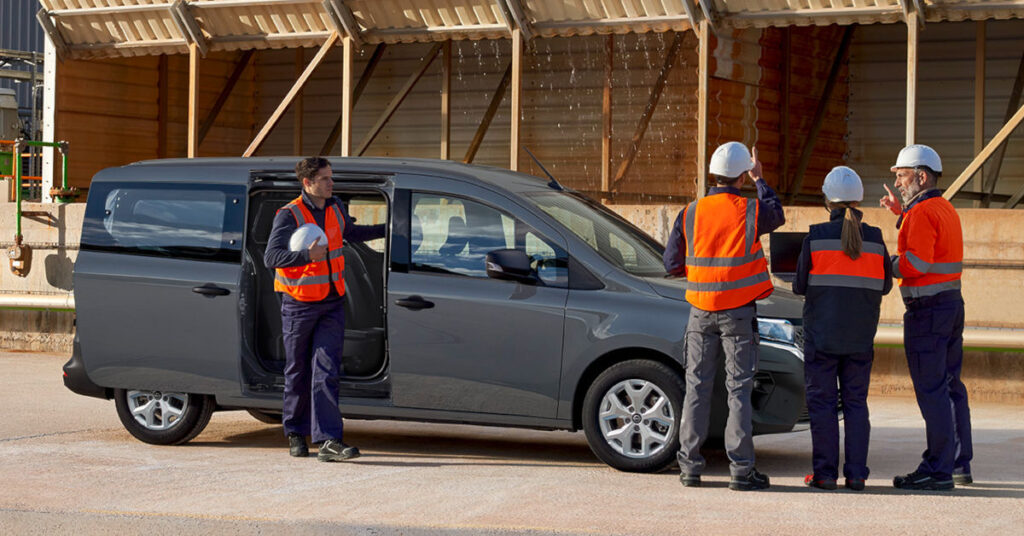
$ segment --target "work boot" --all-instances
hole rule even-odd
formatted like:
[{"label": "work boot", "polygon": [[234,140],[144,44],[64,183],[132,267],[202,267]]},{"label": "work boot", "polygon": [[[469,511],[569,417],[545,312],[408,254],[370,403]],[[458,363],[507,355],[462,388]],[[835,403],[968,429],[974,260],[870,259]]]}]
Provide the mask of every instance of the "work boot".
[{"label": "work boot", "polygon": [[682,473],[680,476],[680,481],[684,487],[701,487],[701,476],[696,474],[688,474]]},{"label": "work boot", "polygon": [[730,490],[745,491],[766,489],[770,487],[769,477],[757,471],[756,468],[752,468],[750,472],[744,476],[733,476],[730,481],[729,486]]},{"label": "work boot", "polygon": [[893,481],[894,488],[909,490],[950,490],[954,489],[954,482],[952,478],[945,480],[938,480],[928,474],[917,471],[903,476],[896,476]]},{"label": "work boot", "polygon": [[845,482],[845,488],[855,491],[861,491],[865,489],[865,479],[855,478],[847,478]]},{"label": "work boot", "polygon": [[321,444],[318,455],[318,460],[324,462],[338,462],[353,459],[359,457],[361,453],[357,447],[350,446],[336,439],[330,439]]},{"label": "work boot", "polygon": [[960,468],[956,468],[953,472],[952,477],[955,485],[963,485],[972,484],[973,480],[972,475],[969,470],[967,470]]},{"label": "work boot", "polygon": [[835,479],[817,479],[812,473],[805,476],[804,482],[807,486],[825,490],[833,490],[837,489],[837,484]]},{"label": "work boot", "polygon": [[304,436],[295,433],[291,433],[286,437],[288,438],[290,450],[289,450],[291,457],[308,457],[309,453],[308,446]]}]

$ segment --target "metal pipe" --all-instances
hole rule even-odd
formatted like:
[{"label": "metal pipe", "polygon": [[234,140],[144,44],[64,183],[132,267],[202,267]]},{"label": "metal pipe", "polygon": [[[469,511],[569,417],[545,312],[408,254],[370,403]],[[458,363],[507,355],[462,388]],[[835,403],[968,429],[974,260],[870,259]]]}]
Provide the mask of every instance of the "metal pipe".
[{"label": "metal pipe", "polygon": [[[963,334],[963,346],[973,348],[991,348],[1024,349],[1024,330],[1018,329],[1001,329],[965,328]],[[902,326],[879,326],[875,339],[875,344],[893,344],[900,345],[904,343]]]},{"label": "metal pipe", "polygon": [[30,309],[75,310],[75,301],[73,292],[62,294],[4,294],[0,293],[0,309]]}]

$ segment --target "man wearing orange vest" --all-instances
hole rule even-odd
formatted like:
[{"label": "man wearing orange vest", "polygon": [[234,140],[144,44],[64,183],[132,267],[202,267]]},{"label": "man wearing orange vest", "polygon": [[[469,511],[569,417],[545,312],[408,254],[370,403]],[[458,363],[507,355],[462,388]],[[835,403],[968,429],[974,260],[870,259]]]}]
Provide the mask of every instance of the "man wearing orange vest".
[{"label": "man wearing orange vest", "polygon": [[[730,463],[730,489],[743,491],[769,488],[769,479],[754,468],[751,395],[758,358],[755,300],[771,295],[773,288],[758,237],[781,226],[785,220],[781,202],[761,176],[761,163],[741,143],[730,142],[718,147],[712,155],[709,168],[717,183],[704,198],[689,204],[678,216],[669,237],[664,255],[665,266],[669,274],[687,277],[686,299],[692,305],[686,329],[686,389],[681,420],[679,462],[682,484],[689,487],[700,486],[705,462],[699,451],[708,433],[712,388],[717,368],[719,344],[724,348],[729,413],[724,440]],[[746,174],[754,183],[759,194],[756,200],[741,197],[739,188]]]},{"label": "man wearing orange vest", "polygon": [[963,352],[964,304],[960,289],[963,253],[962,227],[956,211],[936,187],[942,168],[939,155],[926,145],[910,145],[901,150],[891,171],[896,175],[895,185],[901,194],[905,208],[886,185],[887,194],[879,203],[899,216],[898,254],[892,258],[893,276],[901,279],[900,288],[906,307],[904,318],[904,342],[910,373],[919,407],[926,424],[927,449],[918,468],[910,474],[894,477],[894,487],[904,489],[945,490],[954,489],[954,483],[972,484],[970,463],[973,456],[969,410],[966,388],[960,379]]},{"label": "man wearing orange vest", "polygon": [[[301,160],[296,166],[296,175],[302,186],[301,195],[280,209],[275,216],[264,258],[265,266],[275,269],[275,290],[282,293],[282,326],[286,359],[282,424],[293,456],[304,457],[309,455],[305,437],[310,434],[314,443],[321,443],[317,459],[328,462],[348,460],[360,456],[359,449],[342,442],[343,424],[338,405],[338,383],[343,349],[345,324],[344,303],[345,298],[343,241],[357,242],[384,237],[384,225],[354,226],[342,202],[333,195],[332,168],[326,158],[312,157]],[[307,224],[317,225],[326,235],[326,244],[317,239],[304,249],[292,251],[288,245],[297,228]]]}]

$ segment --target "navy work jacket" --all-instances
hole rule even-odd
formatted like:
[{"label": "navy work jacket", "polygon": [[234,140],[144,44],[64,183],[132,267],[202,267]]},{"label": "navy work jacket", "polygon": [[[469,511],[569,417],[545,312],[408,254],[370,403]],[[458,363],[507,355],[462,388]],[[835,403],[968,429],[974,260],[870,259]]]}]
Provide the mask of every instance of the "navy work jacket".
[{"label": "navy work jacket", "polygon": [[[809,275],[812,268],[812,254],[810,244],[811,240],[841,240],[845,209],[831,210],[829,222],[812,225],[804,240],[793,285],[794,293],[805,296],[803,314],[805,342],[821,352],[844,355],[871,351],[879,319],[882,296],[889,293],[893,285],[891,264],[884,261],[884,280],[882,291],[865,288],[808,285]],[[883,260],[889,259],[880,228],[861,223],[863,241],[882,245]]]}]

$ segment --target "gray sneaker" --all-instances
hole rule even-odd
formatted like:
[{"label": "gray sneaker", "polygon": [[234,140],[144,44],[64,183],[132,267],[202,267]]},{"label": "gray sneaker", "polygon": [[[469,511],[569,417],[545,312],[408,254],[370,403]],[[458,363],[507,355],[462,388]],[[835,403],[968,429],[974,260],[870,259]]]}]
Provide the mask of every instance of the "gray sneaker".
[{"label": "gray sneaker", "polygon": [[318,455],[318,460],[324,462],[337,462],[349,460],[359,457],[361,454],[358,447],[350,446],[336,439],[330,439],[321,444]]}]

